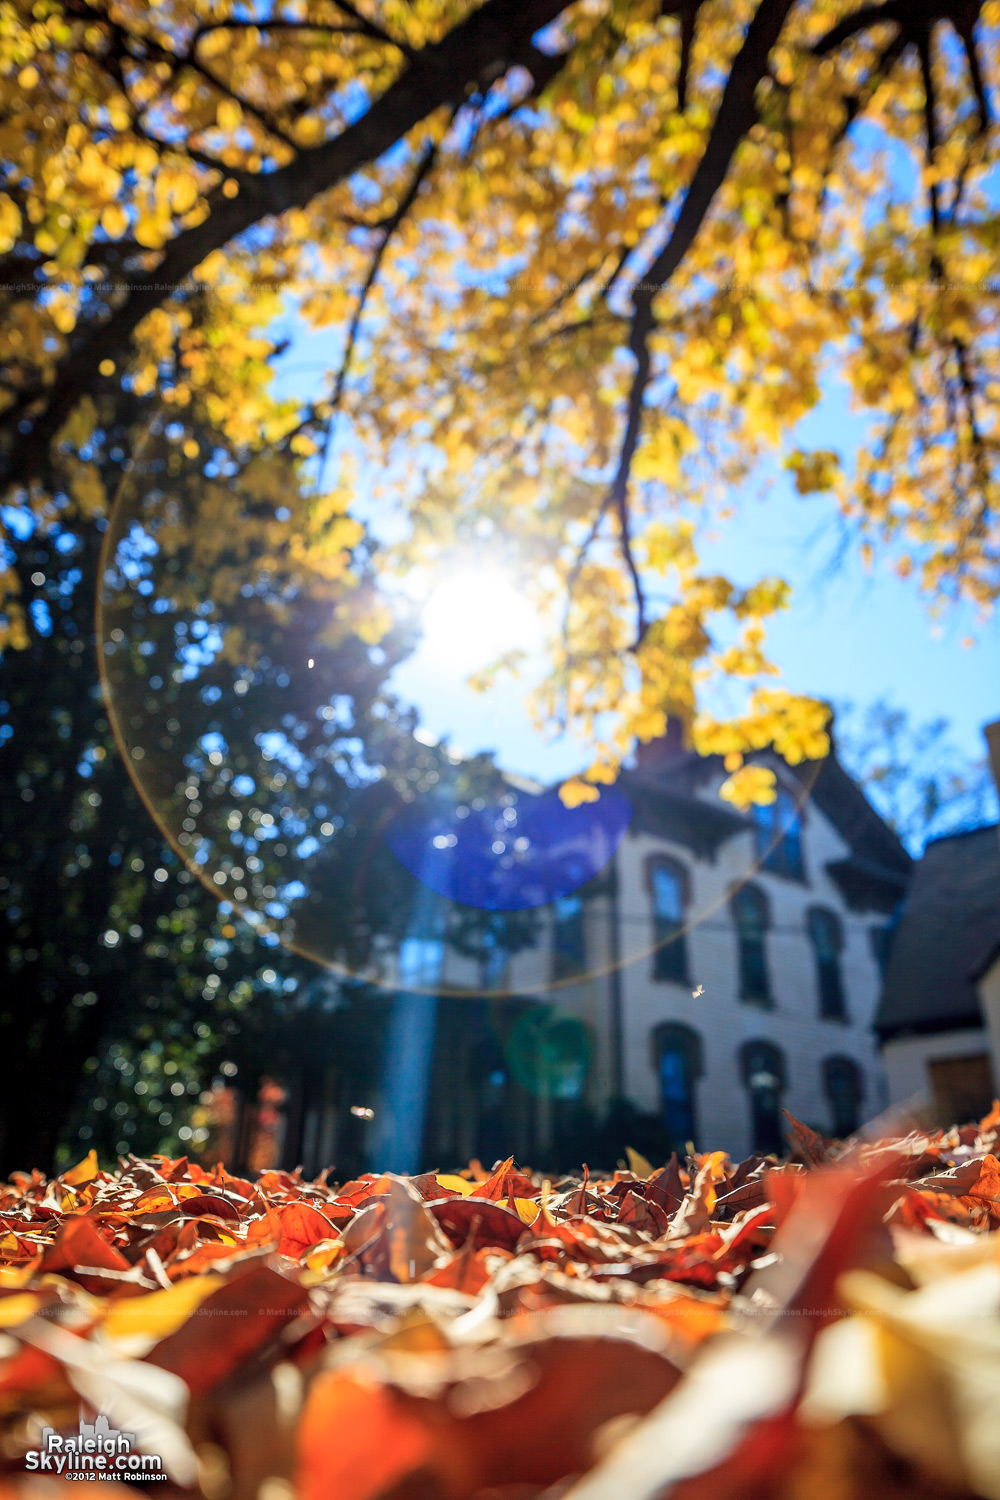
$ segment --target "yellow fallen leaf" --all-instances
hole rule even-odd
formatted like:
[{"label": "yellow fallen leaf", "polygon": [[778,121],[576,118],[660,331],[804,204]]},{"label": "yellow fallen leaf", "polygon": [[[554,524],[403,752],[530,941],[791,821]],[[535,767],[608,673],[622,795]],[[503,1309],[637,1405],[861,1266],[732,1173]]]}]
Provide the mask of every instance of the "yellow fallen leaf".
[{"label": "yellow fallen leaf", "polygon": [[305,1258],[305,1264],[308,1270],[321,1273],[330,1269],[345,1252],[345,1246],[342,1240],[331,1238],[321,1241],[310,1249]]},{"label": "yellow fallen leaf", "polygon": [[654,1169],[651,1163],[640,1153],[627,1145],[626,1152],[630,1169],[637,1177],[645,1180],[652,1176]]},{"label": "yellow fallen leaf", "polygon": [[0,1289],[7,1288],[18,1288],[23,1286],[34,1276],[34,1267],[31,1263],[21,1266],[8,1266],[0,1267]]},{"label": "yellow fallen leaf", "polygon": [[95,1179],[99,1171],[97,1154],[95,1149],[91,1149],[85,1158],[64,1174],[62,1179],[65,1185],[75,1187],[85,1184]]},{"label": "yellow fallen leaf", "polygon": [[33,1293],[23,1292],[0,1299],[0,1327],[8,1328],[17,1326],[33,1315],[41,1304],[42,1298]]},{"label": "yellow fallen leaf", "polygon": [[532,1200],[520,1198],[514,1198],[514,1207],[522,1221],[529,1225],[533,1224],[540,1211],[540,1204]]},{"label": "yellow fallen leaf", "polygon": [[449,1190],[457,1192],[466,1197],[475,1191],[476,1184],[462,1178],[448,1174],[436,1175],[436,1180],[439,1185]]},{"label": "yellow fallen leaf", "polygon": [[160,1341],[185,1323],[204,1299],[223,1283],[224,1278],[217,1275],[203,1274],[181,1280],[171,1287],[139,1297],[123,1299],[112,1304],[101,1325],[103,1336],[116,1342],[134,1339]]}]

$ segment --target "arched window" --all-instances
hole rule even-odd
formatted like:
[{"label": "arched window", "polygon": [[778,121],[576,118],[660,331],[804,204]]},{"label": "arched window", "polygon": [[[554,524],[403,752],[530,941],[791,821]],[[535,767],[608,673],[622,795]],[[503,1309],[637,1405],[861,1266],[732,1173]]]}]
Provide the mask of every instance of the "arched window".
[{"label": "arched window", "polygon": [[765,940],[765,935],[768,922],[768,906],[766,896],[757,886],[746,884],[737,889],[732,895],[732,908],[738,936],[739,950],[740,995],[743,1000],[767,1005],[771,1005],[771,998]]},{"label": "arched window", "polygon": [[753,1040],[742,1045],[740,1056],[742,1078],[750,1096],[752,1141],[754,1151],[764,1154],[780,1154],[784,1147],[784,1134],[781,1115],[781,1099],[786,1083],[784,1055],[774,1044],[763,1040]]},{"label": "arched window", "polygon": [[753,804],[752,812],[756,831],[756,849],[758,861],[764,869],[790,878],[804,879],[804,870],[799,803],[793,794],[779,786],[774,802],[764,805]]},{"label": "arched window", "polygon": [[687,983],[688,977],[687,948],[685,930],[685,910],[687,902],[687,876],[683,866],[669,859],[657,857],[647,864],[647,878],[652,904],[654,937],[653,980]]},{"label": "arched window", "polygon": [[574,979],[586,973],[586,949],[583,899],[576,894],[557,899],[553,904],[553,928],[552,977],[553,981]]},{"label": "arched window", "polygon": [[663,1125],[672,1149],[682,1155],[688,1141],[697,1142],[697,1123],[695,1101],[695,1085],[702,1072],[702,1044],[698,1033],[688,1026],[678,1023],[665,1023],[654,1029],[652,1040],[654,1057],[659,1079]]},{"label": "arched window", "polygon": [[831,1127],[834,1135],[843,1138],[856,1131],[860,1122],[860,1106],[864,1092],[863,1072],[852,1059],[841,1056],[830,1056],[823,1061],[824,1088],[830,1105]]},{"label": "arched window", "polygon": [[820,1015],[825,1018],[846,1019],[846,1008],[842,976],[840,955],[843,944],[843,933],[839,919],[832,911],[814,906],[807,914],[807,928],[814,950],[816,960]]}]

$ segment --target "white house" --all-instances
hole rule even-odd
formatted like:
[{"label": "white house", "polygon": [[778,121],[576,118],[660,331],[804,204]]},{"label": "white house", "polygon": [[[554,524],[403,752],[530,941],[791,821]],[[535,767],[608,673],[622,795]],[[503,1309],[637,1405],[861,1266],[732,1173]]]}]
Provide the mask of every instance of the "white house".
[{"label": "white house", "polygon": [[[372,1158],[401,1169],[514,1153],[525,1162],[601,1160],[630,1142],[617,1136],[645,1131],[651,1150],[683,1149],[688,1139],[735,1155],[784,1148],[783,1108],[825,1132],[844,1136],[886,1104],[874,1027],[888,927],[910,880],[911,859],[834,756],[794,769],[771,757],[779,783],[778,802],[744,817],[719,797],[724,768],[665,741],[648,748],[620,785],[632,808],[631,823],[609,865],[578,892],[541,909],[532,941],[504,945],[504,918],[498,918],[487,987],[482,963],[439,940],[434,960],[434,994],[401,995],[387,1027],[385,1085],[371,1142]],[[600,1133],[608,1113],[620,1123]]]}]

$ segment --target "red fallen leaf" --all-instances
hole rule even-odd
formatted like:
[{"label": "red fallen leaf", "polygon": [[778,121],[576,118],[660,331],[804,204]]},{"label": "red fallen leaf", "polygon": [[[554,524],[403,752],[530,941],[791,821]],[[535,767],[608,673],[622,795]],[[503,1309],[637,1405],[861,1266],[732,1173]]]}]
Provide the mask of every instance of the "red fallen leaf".
[{"label": "red fallen leaf", "polygon": [[300,1500],[368,1500],[382,1493],[409,1472],[419,1469],[431,1451],[431,1437],[421,1422],[402,1412],[387,1389],[338,1372],[325,1372],[313,1381],[299,1429],[296,1492]]},{"label": "red fallen leaf", "polygon": [[883,1220],[898,1191],[898,1183],[892,1181],[890,1163],[880,1163],[876,1170],[867,1173],[835,1166],[803,1175],[802,1186],[771,1244],[776,1260],[751,1278],[743,1292],[751,1298],[758,1287],[781,1311],[811,1314],[802,1320],[806,1336],[811,1339],[842,1308],[835,1287],[845,1271],[888,1264],[892,1258],[892,1242]]},{"label": "red fallen leaf", "polygon": [[305,1202],[293,1202],[283,1205],[278,1211],[281,1229],[278,1247],[279,1254],[298,1261],[310,1247],[336,1235],[336,1229],[329,1219]]},{"label": "red fallen leaf", "polygon": [[257,1184],[260,1190],[268,1196],[279,1195],[283,1193],[297,1193],[301,1185],[291,1173],[271,1169],[262,1173]]},{"label": "red fallen leaf", "polygon": [[265,1205],[264,1213],[258,1217],[250,1220],[246,1232],[244,1244],[247,1248],[259,1248],[272,1245],[277,1246],[282,1234],[282,1223],[280,1215],[268,1205]]},{"label": "red fallen leaf", "polygon": [[599,1266],[622,1260],[624,1249],[622,1237],[613,1225],[604,1225],[590,1217],[570,1220],[554,1220],[546,1213],[540,1213],[532,1226],[523,1233],[518,1248],[546,1261],[558,1261],[567,1258],[588,1265]]},{"label": "red fallen leaf", "polygon": [[771,1222],[773,1215],[771,1206],[765,1203],[746,1212],[743,1218],[721,1232],[722,1245],[716,1252],[714,1258],[719,1267],[730,1268],[768,1245],[772,1237],[773,1227]]},{"label": "red fallen leaf", "polygon": [[830,1160],[830,1155],[822,1136],[792,1115],[787,1109],[782,1110],[791,1127],[790,1139],[804,1162],[810,1166],[821,1166]]},{"label": "red fallen leaf", "polygon": [[170,1191],[169,1187],[164,1183],[145,1190],[131,1208],[134,1215],[144,1215],[148,1213],[166,1212],[170,1210],[177,1212],[177,1201]]},{"label": "red fallen leaf", "polygon": [[980,1174],[978,1180],[967,1189],[968,1196],[992,1203],[1000,1202],[1000,1160],[994,1155],[990,1154],[980,1159]]},{"label": "red fallen leaf", "polygon": [[257,1192],[256,1185],[245,1178],[234,1176],[224,1169],[221,1174],[222,1184],[227,1192],[232,1192],[248,1200],[255,1196]]},{"label": "red fallen leaf", "polygon": [[745,1210],[755,1208],[767,1202],[768,1194],[765,1178],[762,1176],[745,1182],[728,1193],[717,1197],[712,1214],[718,1218],[723,1218],[735,1210]]},{"label": "red fallen leaf", "polygon": [[1000,1162],[993,1154],[979,1158],[975,1158],[946,1172],[932,1175],[915,1182],[913,1186],[920,1190],[951,1193],[957,1196],[972,1196],[991,1202],[1000,1197]]},{"label": "red fallen leaf", "polygon": [[[642,1185],[642,1193],[648,1202],[655,1204],[670,1217],[681,1206],[685,1193],[676,1153],[672,1153],[670,1160],[663,1169],[657,1172]],[[640,1191],[637,1187],[632,1191]]]},{"label": "red fallen leaf", "polygon": [[68,1382],[62,1366],[53,1356],[31,1345],[21,1344],[14,1354],[0,1362],[0,1399],[9,1395],[22,1398],[26,1395],[41,1404],[44,1395],[58,1402],[73,1398],[74,1392]]},{"label": "red fallen leaf", "polygon": [[200,1193],[182,1199],[179,1205],[180,1211],[187,1217],[196,1217],[209,1216],[237,1223],[240,1218],[239,1210],[230,1200],[218,1194]]},{"label": "red fallen leaf", "polygon": [[617,1222],[649,1233],[658,1238],[666,1232],[668,1227],[668,1215],[654,1202],[645,1197],[641,1197],[633,1191],[621,1200]]},{"label": "red fallen leaf", "polygon": [[402,1283],[411,1282],[425,1275],[448,1250],[448,1241],[440,1231],[431,1210],[436,1204],[424,1204],[407,1179],[390,1177],[388,1191],[374,1202],[361,1210],[342,1236],[347,1255],[359,1269],[380,1279]]},{"label": "red fallen leaf", "polygon": [[237,1268],[230,1280],[207,1298],[181,1328],[160,1342],[145,1357],[147,1361],[180,1376],[196,1396],[214,1387],[275,1339],[284,1327],[298,1317],[309,1304],[309,1289],[258,1262],[247,1269]]},{"label": "red fallen leaf", "polygon": [[[388,1386],[364,1403],[333,1382],[349,1379],[338,1372],[318,1378],[311,1391],[300,1439],[299,1493],[303,1500],[367,1500],[384,1493],[433,1495],[436,1500],[466,1500],[496,1488],[499,1476],[511,1493],[533,1493],[591,1467],[594,1433],[618,1418],[640,1416],[652,1410],[675,1385],[680,1373],[663,1352],[645,1339],[622,1337],[620,1312],[612,1308],[602,1335],[573,1335],[575,1308],[546,1312],[530,1320],[530,1334],[507,1344],[501,1362],[487,1354],[466,1360],[462,1378],[449,1385],[446,1403]],[[366,1451],[376,1474],[343,1461],[342,1438],[352,1457]],[[387,1453],[375,1455],[381,1433]],[[392,1470],[388,1481],[382,1463]]]},{"label": "red fallen leaf", "polygon": [[646,1182],[653,1180],[640,1178],[630,1171],[616,1171],[612,1182],[603,1189],[604,1196],[613,1199],[625,1197],[631,1191],[644,1192]]},{"label": "red fallen leaf", "polygon": [[780,1226],[796,1201],[805,1181],[806,1174],[801,1168],[793,1166],[772,1168],[765,1174],[764,1183],[766,1200],[774,1206],[774,1223]]},{"label": "red fallen leaf", "polygon": [[421,1278],[422,1284],[455,1290],[473,1296],[477,1295],[490,1280],[491,1272],[486,1263],[486,1258],[497,1254],[496,1248],[473,1250],[471,1244],[467,1243],[448,1260]]},{"label": "red fallen leaf", "polygon": [[431,1201],[425,1206],[452,1244],[458,1248],[471,1238],[474,1249],[492,1246],[514,1252],[526,1227],[519,1215],[495,1202],[483,1199],[478,1196]]},{"label": "red fallen leaf", "polygon": [[443,1186],[437,1181],[437,1174],[429,1172],[407,1179],[424,1201],[430,1201],[461,1196],[453,1190]]},{"label": "red fallen leaf", "polygon": [[475,1197],[499,1202],[512,1197],[533,1198],[538,1196],[539,1190],[530,1179],[515,1169],[513,1165],[513,1157],[509,1157],[499,1166],[487,1180],[478,1185]]},{"label": "red fallen leaf", "polygon": [[42,1273],[58,1273],[76,1280],[88,1290],[99,1290],[108,1283],[97,1274],[102,1270],[121,1272],[131,1270],[128,1260],[104,1238],[92,1220],[85,1216],[74,1216],[65,1220],[55,1240],[44,1252],[38,1269]]}]

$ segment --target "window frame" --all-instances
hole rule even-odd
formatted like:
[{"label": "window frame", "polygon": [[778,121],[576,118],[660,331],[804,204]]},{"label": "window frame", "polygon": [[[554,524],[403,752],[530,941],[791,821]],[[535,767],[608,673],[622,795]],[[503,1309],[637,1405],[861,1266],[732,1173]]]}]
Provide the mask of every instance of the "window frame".
[{"label": "window frame", "polygon": [[[765,1037],[750,1038],[741,1045],[739,1051],[739,1072],[749,1099],[753,1150],[762,1154],[781,1154],[784,1144],[781,1122],[782,1098],[788,1086],[787,1064],[784,1051],[775,1043]],[[774,1080],[773,1086],[754,1085],[753,1079],[764,1072],[770,1073]],[[765,1120],[772,1130],[771,1144],[762,1139]],[[766,1094],[773,1095],[773,1101],[768,1101],[766,1112],[763,1101]]]},{"label": "window frame", "polygon": [[[778,781],[775,800],[768,804],[754,804],[751,810],[754,832],[754,845],[758,868],[781,878],[807,884],[803,831],[805,823],[805,798],[800,799],[795,793]],[[792,809],[792,823],[794,834],[780,828],[781,808],[790,804]],[[766,815],[771,821],[770,826],[763,821]]]},{"label": "window frame", "polygon": [[[849,1022],[846,988],[843,975],[842,956],[845,944],[844,926],[838,914],[829,907],[814,905],[808,908],[806,915],[806,930],[813,952],[816,974],[819,1019]],[[822,953],[817,924],[821,921],[829,922],[834,936],[831,953]]]},{"label": "window frame", "polygon": [[[821,1067],[824,1093],[828,1102],[832,1124],[832,1134],[837,1137],[843,1139],[855,1133],[861,1122],[861,1104],[865,1097],[865,1072],[855,1059],[845,1054],[832,1054],[824,1057]],[[836,1113],[835,1092],[832,1080],[834,1071],[841,1069],[846,1077],[848,1071],[852,1076],[855,1089],[854,1105],[855,1109],[854,1122],[848,1129],[842,1130],[840,1126],[847,1123],[842,1119],[838,1119]]]},{"label": "window frame", "polygon": [[[739,1000],[743,1003],[773,1010],[774,1001],[766,937],[771,924],[770,902],[765,890],[754,882],[744,882],[731,891],[729,901],[737,942],[739,985]],[[758,939],[751,938],[739,918],[739,902],[748,896],[758,901],[761,919]],[[759,976],[760,988],[754,986],[755,976]],[[751,958],[751,950],[756,955]]]},{"label": "window frame", "polygon": [[[644,866],[644,884],[650,900],[650,916],[654,942],[650,977],[653,982],[686,985],[690,983],[689,957],[687,938],[687,912],[690,902],[691,877],[688,868],[679,860],[670,854],[653,854],[646,858]],[[664,868],[676,878],[680,896],[681,920],[674,924],[674,932],[668,935],[665,931],[670,921],[657,915],[655,882],[656,872]]]},{"label": "window frame", "polygon": [[[651,1059],[656,1073],[660,1100],[660,1113],[664,1127],[671,1140],[671,1149],[680,1153],[689,1138],[697,1144],[698,1132],[697,1084],[704,1072],[704,1054],[702,1037],[696,1029],[682,1022],[664,1021],[654,1027],[650,1035],[650,1047]],[[683,1141],[674,1140],[668,1121],[663,1085],[662,1060],[668,1051],[681,1056],[685,1067],[687,1091],[686,1105],[690,1120],[691,1132]]]}]

